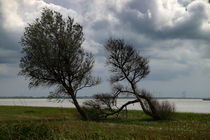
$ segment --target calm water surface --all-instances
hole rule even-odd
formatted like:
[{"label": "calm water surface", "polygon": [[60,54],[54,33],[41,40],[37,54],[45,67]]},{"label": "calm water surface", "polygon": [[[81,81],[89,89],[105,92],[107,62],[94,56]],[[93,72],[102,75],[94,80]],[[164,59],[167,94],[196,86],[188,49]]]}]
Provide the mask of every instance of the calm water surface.
[{"label": "calm water surface", "polygon": [[[175,105],[176,109],[176,112],[186,112],[203,113],[210,113],[210,100],[206,101],[205,101],[201,99],[157,99],[160,101],[166,101],[166,100]],[[69,107],[73,108],[75,106],[69,101],[71,100],[66,99],[62,102],[58,103],[56,100],[42,99],[0,99],[0,105],[19,106],[33,106],[52,107]],[[127,107],[130,110],[141,110],[141,108],[139,104],[137,102],[136,104],[132,104]],[[119,106],[128,101],[133,99],[118,99],[117,104]],[[89,99],[78,99],[78,100],[80,104]]]}]

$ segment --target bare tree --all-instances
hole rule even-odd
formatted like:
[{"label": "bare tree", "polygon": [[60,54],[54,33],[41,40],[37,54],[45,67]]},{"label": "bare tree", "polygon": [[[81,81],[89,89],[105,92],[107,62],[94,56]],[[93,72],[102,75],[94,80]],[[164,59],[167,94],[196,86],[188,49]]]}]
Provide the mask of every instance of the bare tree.
[{"label": "bare tree", "polygon": [[[136,99],[132,101],[130,101],[126,103],[118,110],[114,112],[113,112],[109,114],[113,114],[120,111],[126,106],[129,104],[139,102],[144,112],[155,119],[162,119],[163,117],[161,116],[160,109],[164,110],[162,107],[164,106],[170,108],[172,112],[174,111],[173,107],[171,107],[169,103],[165,103],[161,104],[153,98],[152,98],[151,94],[144,90],[139,90],[137,86],[138,83],[149,74],[150,70],[149,69],[149,61],[148,59],[141,56],[139,51],[135,50],[132,46],[125,43],[124,40],[118,39],[109,39],[105,45],[106,55],[106,62],[110,69],[110,70],[113,74],[110,81],[113,85],[113,93],[114,97],[118,97],[121,93],[122,94],[132,95],[136,97]],[[126,84],[123,83],[127,83],[127,87]]]},{"label": "bare tree", "polygon": [[[148,115],[155,119],[167,119],[174,111],[174,107],[172,106],[167,102],[159,103],[156,99],[152,98],[151,94],[145,90],[139,90],[137,84],[144,78],[149,74],[149,61],[148,59],[141,56],[139,51],[135,50],[131,45],[126,44],[123,40],[119,39],[109,39],[105,45],[106,57],[106,62],[109,67],[112,74],[110,80],[113,85],[112,96],[112,98],[108,98],[106,99],[111,99],[116,101],[116,98],[120,95],[124,94],[129,95],[136,97],[136,99],[132,101],[129,101],[121,106],[121,107],[113,109],[114,106],[110,104],[106,106],[109,108],[109,112],[105,112],[104,115],[105,118],[111,115],[118,113],[124,109],[127,105],[135,103],[140,103],[142,110]],[[102,96],[100,96],[100,98],[105,98]],[[102,99],[99,100],[103,101]],[[97,105],[100,106],[100,104]]]},{"label": "bare tree", "polygon": [[61,14],[55,11],[48,9],[43,9],[41,16],[41,18],[37,18],[33,23],[28,25],[25,29],[24,35],[21,40],[21,43],[23,47],[22,52],[24,55],[20,61],[20,66],[21,70],[19,74],[28,78],[30,82],[28,87],[47,86],[51,86],[56,87],[54,94],[57,98],[60,95],[66,95],[72,98],[72,100],[76,108],[84,120],[88,120],[87,116],[80,106],[77,100],[77,95],[78,91],[86,87],[90,87],[95,85],[100,82],[99,78],[91,76],[91,72],[94,62],[93,54],[85,52],[81,46],[84,40],[84,36],[82,26],[74,22],[74,21],[70,16],[65,20],[63,19]]}]

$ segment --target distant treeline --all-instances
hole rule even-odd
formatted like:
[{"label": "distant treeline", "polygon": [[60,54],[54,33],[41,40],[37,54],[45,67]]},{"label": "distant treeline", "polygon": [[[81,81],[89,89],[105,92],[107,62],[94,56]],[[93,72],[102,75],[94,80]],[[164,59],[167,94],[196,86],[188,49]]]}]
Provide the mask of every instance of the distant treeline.
[{"label": "distant treeline", "polygon": [[[10,96],[8,97],[0,97],[0,99],[50,99],[48,98],[50,97],[43,96],[39,97],[27,96]],[[156,99],[197,99],[210,100],[210,98],[193,97],[185,97],[187,98],[179,97],[153,97]],[[92,99],[92,96],[81,96],[79,97],[77,98],[79,99]],[[135,97],[117,97],[120,99],[132,99]],[[66,99],[72,99],[69,97],[61,97],[59,98]],[[51,99],[56,99],[58,98],[49,98]]]}]

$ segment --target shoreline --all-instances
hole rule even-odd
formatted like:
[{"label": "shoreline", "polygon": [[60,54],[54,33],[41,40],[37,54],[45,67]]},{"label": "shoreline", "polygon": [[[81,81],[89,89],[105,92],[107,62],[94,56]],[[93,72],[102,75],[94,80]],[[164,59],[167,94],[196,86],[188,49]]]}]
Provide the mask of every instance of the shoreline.
[{"label": "shoreline", "polygon": [[[41,107],[53,107],[70,108],[74,108],[74,106],[71,101],[72,100],[66,99],[65,98],[62,102],[58,102],[56,99],[52,99],[50,100],[46,98],[39,99],[31,98],[30,99],[22,98],[16,99],[18,98],[8,98],[6,99],[0,99],[0,106],[22,106]],[[161,102],[163,101],[167,101],[175,106],[176,110],[176,112],[180,112],[197,113],[202,113],[209,114],[210,112],[210,107],[209,109],[210,103],[210,101],[209,100],[197,99],[159,99],[157,100]],[[136,104],[131,104],[127,106],[127,109],[130,110],[141,110],[141,108],[138,103],[134,103]],[[129,100],[133,100],[131,98],[127,99],[128,98],[119,98],[117,101],[117,106],[119,107]],[[82,103],[90,99],[83,98],[79,98],[78,101],[80,105],[84,104]]]}]

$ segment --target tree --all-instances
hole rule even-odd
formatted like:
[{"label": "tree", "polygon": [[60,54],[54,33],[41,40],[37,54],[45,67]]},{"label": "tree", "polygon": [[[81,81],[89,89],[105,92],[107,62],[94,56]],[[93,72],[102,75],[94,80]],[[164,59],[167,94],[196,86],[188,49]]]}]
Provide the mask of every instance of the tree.
[{"label": "tree", "polygon": [[[136,103],[140,103],[142,110],[148,115],[157,120],[162,119],[167,119],[172,114],[170,113],[174,111],[174,107],[167,102],[160,103],[152,97],[150,93],[145,90],[139,90],[137,84],[150,73],[149,66],[149,60],[141,56],[139,51],[135,50],[132,46],[125,43],[124,40],[118,39],[109,39],[105,45],[106,57],[106,62],[109,67],[112,74],[110,81],[112,83],[113,87],[112,93],[106,99],[112,100],[117,98],[121,94],[131,95],[137,98],[133,101],[129,101],[124,104],[116,110],[112,109],[112,105],[116,105],[111,103],[107,101],[105,102],[110,104],[104,108],[108,109],[108,113],[107,111],[100,116],[105,117],[119,113],[125,107],[130,104]],[[104,99],[105,96],[99,96],[101,102],[99,102],[95,99],[97,106],[101,106],[101,105],[105,104]],[[91,106],[91,104],[88,105]],[[112,99],[111,97],[112,94]]]},{"label": "tree", "polygon": [[74,104],[83,119],[88,120],[87,116],[80,106],[77,100],[77,95],[78,91],[86,87],[90,87],[96,85],[100,82],[100,79],[91,75],[91,71],[93,67],[94,63],[94,59],[92,54],[85,52],[81,46],[84,40],[84,36],[82,26],[74,22],[74,20],[70,17],[63,19],[62,15],[55,11],[45,8],[41,14],[41,18],[37,18],[32,24],[28,24],[22,37],[20,42],[23,47],[22,52],[24,55],[20,61],[20,66],[21,70],[19,74],[28,78],[30,82],[28,87],[35,87],[42,86],[46,87],[50,86],[57,87],[52,95],[66,95],[71,97]]},{"label": "tree", "polygon": [[[114,97],[118,97],[121,94],[125,94],[132,95],[137,98],[136,99],[132,101],[130,101],[124,104],[121,108],[114,112],[110,113],[110,115],[120,111],[126,106],[132,103],[139,102],[143,111],[148,115],[155,119],[159,120],[160,119],[165,119],[170,116],[171,112],[174,112],[174,107],[172,106],[167,102],[160,103],[152,97],[150,93],[145,90],[139,90],[137,84],[144,78],[148,75],[150,71],[149,68],[149,61],[148,59],[141,56],[139,51],[135,50],[132,46],[125,43],[124,40],[118,39],[109,39],[105,45],[107,63],[110,67],[110,71],[114,74],[111,77],[111,83],[113,83],[114,84],[113,89],[113,93]],[[126,87],[124,83],[128,82],[127,86]]]}]

